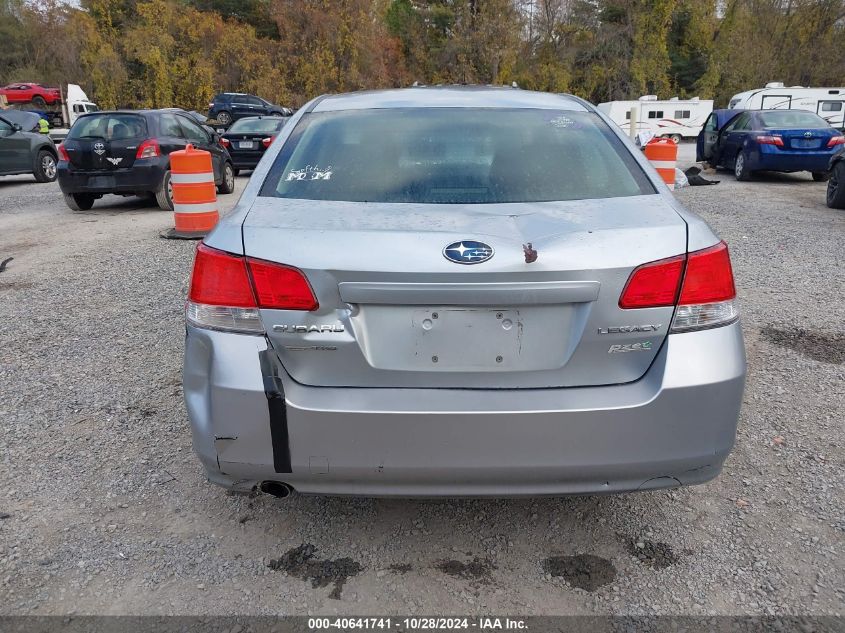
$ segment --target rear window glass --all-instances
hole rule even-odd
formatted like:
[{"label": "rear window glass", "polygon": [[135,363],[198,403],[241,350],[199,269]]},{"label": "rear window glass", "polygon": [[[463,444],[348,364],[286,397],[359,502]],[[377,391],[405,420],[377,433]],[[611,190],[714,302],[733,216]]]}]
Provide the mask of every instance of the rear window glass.
[{"label": "rear window glass", "polygon": [[272,133],[278,131],[286,121],[277,119],[240,119],[233,124],[226,133]]},{"label": "rear window glass", "polygon": [[622,197],[656,193],[630,152],[598,116],[591,113],[533,109],[403,108],[314,113],[304,116],[278,155],[263,185],[261,195],[285,198],[366,202],[451,203],[486,203],[531,202]]},{"label": "rear window glass", "polygon": [[78,119],[69,132],[67,139],[98,138],[113,140],[143,138],[147,136],[146,120],[139,115],[119,113],[105,113],[91,116],[85,116]]},{"label": "rear window glass", "polygon": [[771,111],[760,114],[760,120],[764,127],[771,128],[822,128],[829,127],[829,123],[814,113],[804,111],[788,110],[783,111]]}]

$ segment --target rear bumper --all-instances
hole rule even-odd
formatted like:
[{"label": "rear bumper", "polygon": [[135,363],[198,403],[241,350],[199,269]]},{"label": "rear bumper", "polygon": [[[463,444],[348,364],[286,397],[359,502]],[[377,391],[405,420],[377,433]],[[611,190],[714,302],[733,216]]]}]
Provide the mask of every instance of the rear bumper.
[{"label": "rear bumper", "polygon": [[831,157],[833,155],[833,151],[794,151],[768,148],[754,153],[749,157],[750,161],[749,168],[753,170],[790,172],[803,171],[817,172],[828,170]]},{"label": "rear bumper", "polygon": [[110,170],[89,171],[71,168],[67,161],[60,161],[57,168],[59,185],[63,193],[95,193],[93,194],[148,192],[157,191],[160,187],[167,168],[166,156],[165,161],[161,161],[149,159],[137,160],[131,168]]},{"label": "rear bumper", "polygon": [[610,493],[702,483],[716,476],[733,445],[745,380],[746,362],[740,325],[735,324],[717,329],[669,336],[648,373],[636,383],[604,387],[525,390],[381,389],[306,387],[289,379],[261,337],[216,332],[188,327],[184,373],[185,396],[195,449],[213,482],[244,491],[265,480],[283,481],[302,493],[378,496],[500,496]]},{"label": "rear bumper", "polygon": [[254,169],[263,156],[264,152],[262,151],[241,151],[229,149],[229,153],[234,167],[238,169]]}]

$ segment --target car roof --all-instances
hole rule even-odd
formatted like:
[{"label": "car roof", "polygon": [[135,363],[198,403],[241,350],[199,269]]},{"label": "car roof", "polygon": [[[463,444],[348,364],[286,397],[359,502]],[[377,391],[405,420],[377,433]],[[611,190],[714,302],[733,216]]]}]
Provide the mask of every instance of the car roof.
[{"label": "car roof", "polygon": [[571,95],[529,91],[508,87],[482,86],[431,86],[369,91],[323,96],[312,108],[312,112],[322,112],[346,110],[406,108],[432,108],[441,107],[554,109],[586,112],[592,109],[585,101]]}]

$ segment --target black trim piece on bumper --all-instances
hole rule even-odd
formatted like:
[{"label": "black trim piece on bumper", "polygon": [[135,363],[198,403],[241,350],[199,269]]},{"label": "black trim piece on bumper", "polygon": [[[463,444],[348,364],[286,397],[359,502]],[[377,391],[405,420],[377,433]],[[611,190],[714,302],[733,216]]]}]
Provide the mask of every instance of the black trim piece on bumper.
[{"label": "black trim piece on bumper", "polygon": [[268,405],[274,466],[275,473],[292,473],[291,458],[285,399],[282,383],[276,370],[276,365],[272,358],[273,350],[269,349],[258,352],[265,394],[268,400]]}]

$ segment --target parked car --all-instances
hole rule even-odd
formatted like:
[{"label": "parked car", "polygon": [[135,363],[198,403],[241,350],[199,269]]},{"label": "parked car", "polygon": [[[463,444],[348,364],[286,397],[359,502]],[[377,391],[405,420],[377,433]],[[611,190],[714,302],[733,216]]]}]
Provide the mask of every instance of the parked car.
[{"label": "parked car", "polygon": [[787,172],[810,171],[815,181],[827,180],[830,158],[845,141],[841,133],[816,114],[799,110],[778,110],[741,111],[733,116],[716,132],[708,128],[710,118],[698,138],[697,151],[699,160],[706,160],[715,167],[723,167],[733,170],[738,180],[750,180],[756,171],[770,171]]},{"label": "parked car", "polygon": [[51,88],[35,83],[13,83],[0,88],[0,95],[4,95],[8,103],[12,104],[19,103],[32,103],[39,107],[61,103],[61,91],[57,88]]},{"label": "parked car", "polygon": [[48,136],[35,132],[23,130],[20,124],[7,119],[4,112],[0,112],[0,175],[33,174],[38,182],[51,182],[56,179],[57,171],[57,151],[55,146]]},{"label": "parked car", "polygon": [[281,131],[253,175],[235,211],[222,219],[197,250],[187,305],[184,392],[196,450],[212,481],[232,489],[358,495],[529,495],[606,493],[697,484],[715,477],[733,446],[747,366],[728,248],[705,223],[680,205],[645,158],[628,143],[622,131],[589,104],[573,96],[489,87],[431,87],[326,96],[307,103]]},{"label": "parked car", "polygon": [[260,115],[279,116],[291,116],[291,110],[282,106],[271,103],[257,96],[240,93],[220,93],[215,96],[209,106],[208,119],[217,121],[222,127],[228,127],[232,122],[242,118]]},{"label": "parked car", "polygon": [[234,191],[234,168],[227,150],[220,144],[218,135],[212,129],[203,127],[185,112],[173,109],[158,110],[122,111],[102,111],[81,116],[70,130],[66,139],[59,147],[58,180],[68,206],[74,210],[90,209],[96,200],[106,194],[153,196],[162,209],[172,209],[169,157],[171,152],[185,148],[189,143],[211,153],[217,191],[225,195]]},{"label": "parked car", "polygon": [[240,169],[254,169],[257,165],[266,150],[289,118],[277,117],[259,117],[240,118],[223,134],[221,140],[231,155],[237,174]]},{"label": "parked car", "polygon": [[38,113],[29,111],[10,109],[0,111],[0,113],[7,122],[19,125],[22,131],[27,132],[40,132],[42,116]]},{"label": "parked car", "polygon": [[845,145],[843,145],[835,155],[831,158],[829,166],[829,172],[830,176],[828,181],[826,198],[827,206],[831,208],[845,209]]}]

